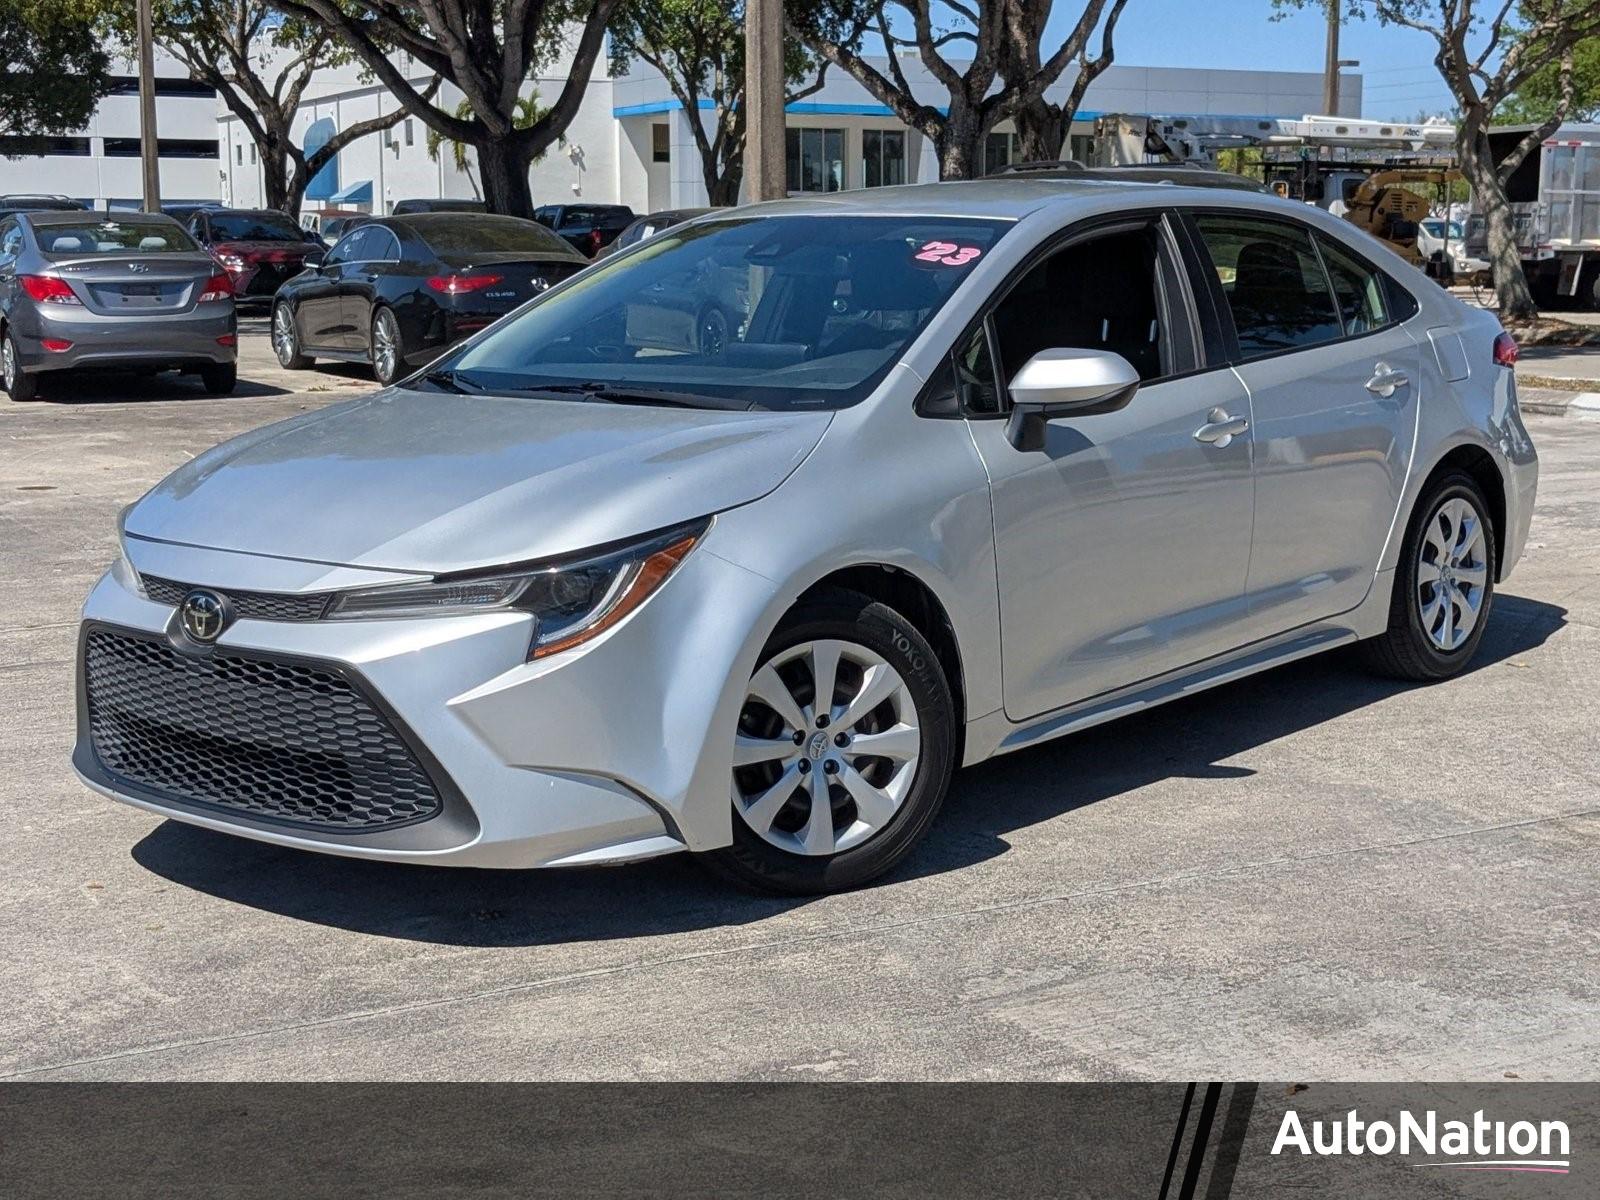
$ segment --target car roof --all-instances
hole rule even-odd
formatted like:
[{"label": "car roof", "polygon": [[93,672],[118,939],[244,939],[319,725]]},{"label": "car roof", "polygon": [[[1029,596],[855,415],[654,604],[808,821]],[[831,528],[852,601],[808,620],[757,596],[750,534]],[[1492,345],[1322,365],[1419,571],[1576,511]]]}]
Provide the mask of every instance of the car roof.
[{"label": "car roof", "polygon": [[910,184],[791,198],[763,203],[740,211],[771,215],[836,213],[842,215],[885,215],[986,218],[1016,221],[1045,207],[1068,207],[1112,196],[1125,196],[1129,203],[1185,204],[1194,205],[1241,204],[1251,208],[1294,204],[1253,189],[1186,186],[1173,182],[1101,177],[1081,178],[1078,172],[1057,174],[1016,173],[973,180]]},{"label": "car roof", "polygon": [[24,211],[16,214],[34,224],[95,225],[120,222],[124,223],[147,222],[178,224],[173,218],[164,213],[149,213],[139,210],[102,212],[77,210],[47,210],[37,209]]}]

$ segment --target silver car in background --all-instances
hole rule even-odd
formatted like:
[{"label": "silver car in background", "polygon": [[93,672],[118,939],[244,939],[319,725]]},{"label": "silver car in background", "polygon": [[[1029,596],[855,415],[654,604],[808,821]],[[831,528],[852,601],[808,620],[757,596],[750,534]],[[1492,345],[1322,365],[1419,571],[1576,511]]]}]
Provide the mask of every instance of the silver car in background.
[{"label": "silver car in background", "polygon": [[161,214],[44,211],[14,213],[0,219],[0,380],[13,401],[34,400],[45,377],[77,368],[109,368],[154,371],[174,369],[198,374],[211,395],[231,393],[236,383],[237,337],[232,285],[219,264],[174,220]]},{"label": "silver car in background", "polygon": [[[187,463],[123,514],[121,558],[88,596],[81,636],[77,772],[94,789],[157,814],[278,844],[355,857],[500,868],[615,863],[688,849],[735,881],[796,893],[853,887],[893,867],[929,828],[956,769],[1332,647],[1361,641],[1377,669],[1412,680],[1442,680],[1464,669],[1483,635],[1495,587],[1521,555],[1535,498],[1537,460],[1517,407],[1510,337],[1344,221],[1263,195],[1156,184],[1018,177],[868,191],[733,210],[674,226],[558,285],[394,388],[248,433]],[[740,308],[718,339],[641,337],[658,303],[682,313],[693,288]]]}]

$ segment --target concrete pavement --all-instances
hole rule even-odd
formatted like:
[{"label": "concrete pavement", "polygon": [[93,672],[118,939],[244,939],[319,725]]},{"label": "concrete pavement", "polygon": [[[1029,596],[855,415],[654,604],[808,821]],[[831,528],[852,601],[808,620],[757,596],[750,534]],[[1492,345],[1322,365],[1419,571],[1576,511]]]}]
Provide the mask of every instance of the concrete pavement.
[{"label": "concrete pavement", "polygon": [[1323,657],[962,773],[933,835],[887,883],[852,895],[800,902],[734,894],[681,858],[588,873],[464,872],[322,859],[171,824],[91,795],[68,772],[76,605],[113,552],[115,512],[176,464],[224,436],[371,386],[335,382],[329,391],[115,402],[85,394],[66,404],[0,405],[0,759],[0,835],[6,848],[0,900],[0,1077],[40,1079],[723,1078],[1600,1078],[1600,575],[1600,418],[1530,418],[1545,467],[1530,551],[1499,597],[1475,670],[1445,685],[1419,689],[1368,678],[1347,654]]}]

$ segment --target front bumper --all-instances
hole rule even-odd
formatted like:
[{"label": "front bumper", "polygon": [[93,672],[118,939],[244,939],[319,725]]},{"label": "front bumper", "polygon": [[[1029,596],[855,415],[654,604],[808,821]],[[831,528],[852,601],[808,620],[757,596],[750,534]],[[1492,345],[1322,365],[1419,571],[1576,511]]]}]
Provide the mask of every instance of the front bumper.
[{"label": "front bumper", "polygon": [[[622,862],[727,843],[730,833],[727,779],[731,764],[731,731],[742,692],[729,684],[745,650],[732,628],[749,629],[769,599],[766,581],[701,549],[641,608],[592,643],[536,663],[525,662],[532,622],[521,614],[359,621],[237,621],[218,639],[217,649],[334,665],[358,678],[424,752],[447,797],[444,814],[400,828],[351,833],[300,827],[149,791],[109,771],[97,755],[86,716],[82,656],[79,667],[79,729],[73,764],[85,784],[107,796],[166,817],[267,842],[352,857],[484,867],[516,868]],[[376,582],[379,574],[129,540],[129,556],[143,573],[228,590],[314,591]],[[172,608],[143,597],[120,567],[104,576],[84,605],[86,628],[107,627],[176,639]],[[750,623],[728,620],[743,610]]]}]

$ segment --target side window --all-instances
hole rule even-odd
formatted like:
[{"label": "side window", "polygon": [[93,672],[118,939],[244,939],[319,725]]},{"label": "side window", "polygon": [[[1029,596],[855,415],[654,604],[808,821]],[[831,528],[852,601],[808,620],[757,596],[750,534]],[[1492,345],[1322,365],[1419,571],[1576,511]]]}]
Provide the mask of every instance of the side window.
[{"label": "side window", "polygon": [[401,257],[398,241],[393,231],[374,226],[370,235],[370,240],[361,247],[369,260],[381,262],[398,262]]},{"label": "side window", "polygon": [[1338,340],[1343,332],[1334,300],[1306,227],[1242,216],[1208,214],[1198,216],[1195,222],[1232,313],[1241,357],[1246,360]]},{"label": "side window", "polygon": [[1044,349],[1066,347],[1113,351],[1129,361],[1146,383],[1177,372],[1188,355],[1177,354],[1163,292],[1160,237],[1154,226],[1087,238],[1055,252],[1026,274],[996,307],[992,317],[1001,378],[1009,380],[1035,354]]},{"label": "side window", "polygon": [[19,226],[15,220],[8,220],[0,224],[0,256],[11,258],[16,256],[20,252],[22,245],[22,234]]},{"label": "side window", "polygon": [[1378,329],[1390,323],[1382,273],[1363,263],[1337,242],[1318,233],[1315,238],[1332,285],[1346,336],[1353,336]]},{"label": "side window", "polygon": [[324,261],[326,265],[335,265],[353,260],[357,241],[363,230],[358,228],[338,241],[325,257]]}]

